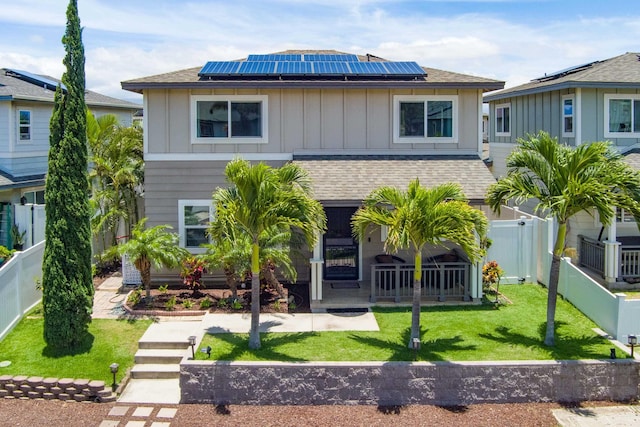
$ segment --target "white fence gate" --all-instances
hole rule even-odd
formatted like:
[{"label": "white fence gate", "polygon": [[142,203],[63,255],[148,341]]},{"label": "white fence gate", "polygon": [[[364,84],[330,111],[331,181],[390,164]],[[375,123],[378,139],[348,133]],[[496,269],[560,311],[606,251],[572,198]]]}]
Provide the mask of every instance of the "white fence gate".
[{"label": "white fence gate", "polygon": [[495,220],[490,222],[488,237],[493,241],[486,255],[487,261],[496,260],[505,273],[500,280],[504,284],[512,284],[536,281],[537,277],[536,271],[538,240],[538,226],[539,218],[522,217],[516,220]]},{"label": "white fence gate", "polygon": [[20,231],[26,231],[24,249],[29,248],[42,241],[45,239],[45,219],[46,221],[45,205],[26,204],[24,205],[15,205],[15,217],[14,221]]}]

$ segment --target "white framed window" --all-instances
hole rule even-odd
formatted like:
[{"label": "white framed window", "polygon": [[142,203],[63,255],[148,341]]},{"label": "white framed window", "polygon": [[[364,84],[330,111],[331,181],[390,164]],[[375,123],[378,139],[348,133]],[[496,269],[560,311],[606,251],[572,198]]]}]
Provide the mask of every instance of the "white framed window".
[{"label": "white framed window", "polygon": [[605,107],[604,122],[605,131],[604,136],[614,138],[640,138],[640,94],[604,94]]},{"label": "white framed window", "polygon": [[619,223],[631,223],[635,224],[635,219],[631,213],[627,212],[623,209],[616,209],[616,222]]},{"label": "white framed window", "polygon": [[23,193],[21,198],[21,202],[24,200],[25,203],[32,204],[37,204],[41,205],[45,204],[44,194],[44,190],[38,190],[36,191],[27,191]]},{"label": "white framed window", "polygon": [[563,95],[562,98],[562,137],[574,137],[575,135],[574,125],[575,121],[575,95]]},{"label": "white framed window", "polygon": [[191,102],[192,143],[225,143],[229,144],[242,143],[268,143],[268,97],[264,95],[236,95],[232,96],[210,95],[193,95]]},{"label": "white framed window", "polygon": [[210,243],[211,240],[207,232],[207,230],[214,214],[213,205],[211,200],[178,200],[179,245],[189,250],[193,253],[201,253],[206,250],[199,245],[205,243]]},{"label": "white framed window", "polygon": [[454,95],[446,96],[436,96],[408,95],[406,96],[394,96],[394,143],[457,143],[458,127],[458,114],[457,110],[458,96]]},{"label": "white framed window", "polygon": [[27,110],[18,110],[19,126],[19,132],[18,141],[31,141],[31,111]]},{"label": "white framed window", "polygon": [[502,104],[496,105],[495,110],[495,132],[496,136],[510,136],[510,103]]}]

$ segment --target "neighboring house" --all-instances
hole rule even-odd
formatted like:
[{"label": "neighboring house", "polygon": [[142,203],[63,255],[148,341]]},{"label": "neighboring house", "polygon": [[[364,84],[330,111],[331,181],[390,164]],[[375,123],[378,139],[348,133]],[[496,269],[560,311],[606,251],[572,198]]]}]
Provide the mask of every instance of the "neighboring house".
[{"label": "neighboring house", "polygon": [[[503,88],[504,82],[418,66],[415,62],[392,62],[370,55],[360,56],[331,51],[288,51],[279,54],[251,55],[246,60],[213,62],[194,68],[122,82],[122,88],[144,94],[145,210],[149,225],[170,224],[179,231],[181,246],[200,253],[199,245],[207,241],[205,230],[212,215],[211,194],[217,187],[226,185],[224,171],[226,163],[235,157],[265,162],[276,167],[293,160],[308,171],[313,181],[314,195],[324,205],[328,220],[328,230],[310,256],[312,261],[300,260],[298,264],[299,281],[310,281],[312,304],[330,300],[334,293],[360,289],[362,300],[381,298],[404,299],[395,289],[410,290],[403,275],[396,286],[392,276],[408,273],[383,257],[384,231],[379,229],[362,243],[353,239],[350,224],[351,216],[371,190],[381,185],[393,185],[404,188],[417,176],[425,187],[449,181],[460,183],[473,204],[482,208],[486,188],[494,179],[480,158],[482,147],[482,96],[485,91]],[[430,282],[439,290],[425,289],[424,295],[443,298],[479,298],[477,273],[465,264],[466,279],[442,279],[451,283],[445,292],[435,279]],[[453,286],[463,284],[466,288],[455,294]],[[378,264],[387,264],[386,269],[374,270]],[[430,255],[437,255],[446,250],[440,248]],[[449,261],[464,261],[451,256]],[[407,260],[412,256],[399,254]]]},{"label": "neighboring house", "polygon": [[[499,177],[506,174],[505,159],[515,145],[516,140],[543,130],[558,138],[559,143],[575,146],[589,142],[607,140],[612,141],[620,152],[626,155],[628,162],[638,169],[640,162],[633,159],[640,142],[640,53],[628,53],[615,57],[580,65],[539,77],[525,84],[485,95],[484,101],[489,103],[490,122],[489,141],[494,176]],[[640,277],[640,246],[630,248],[629,243],[639,244],[636,238],[639,234],[635,222],[623,212],[618,212],[618,221],[605,231],[596,217],[581,212],[571,223],[567,239],[567,246],[577,248],[580,261],[603,275],[608,282]],[[618,250],[618,242],[622,244],[622,250]],[[625,236],[618,238],[619,233]]]},{"label": "neighboring house", "polygon": [[[13,222],[12,216],[14,212],[11,205],[21,203],[44,204],[44,181],[47,168],[47,160],[49,145],[49,124],[52,112],[55,90],[60,81],[51,77],[3,67],[0,71],[0,244],[5,245],[9,244],[8,228]],[[86,91],[85,96],[87,106],[95,115],[99,116],[110,113],[116,115],[124,125],[131,125],[134,113],[140,109],[140,105],[106,96],[92,91]]]}]

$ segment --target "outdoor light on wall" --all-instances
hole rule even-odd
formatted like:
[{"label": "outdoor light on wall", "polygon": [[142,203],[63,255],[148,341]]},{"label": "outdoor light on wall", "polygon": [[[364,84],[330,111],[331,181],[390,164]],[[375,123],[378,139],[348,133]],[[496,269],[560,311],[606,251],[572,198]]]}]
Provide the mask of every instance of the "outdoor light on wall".
[{"label": "outdoor light on wall", "polygon": [[629,335],[628,338],[628,343],[631,347],[631,357],[634,358],[634,348],[637,344],[637,336],[635,335]]},{"label": "outdoor light on wall", "polygon": [[110,370],[113,375],[112,391],[115,391],[116,385],[116,375],[119,369],[119,364],[117,363],[112,363],[110,366]]},{"label": "outdoor light on wall", "polygon": [[200,351],[203,353],[207,354],[207,355],[209,359],[211,354],[211,350],[212,350],[210,346],[205,346],[207,347],[203,347]]},{"label": "outdoor light on wall", "polygon": [[191,347],[192,355],[192,359],[195,359],[194,346],[195,348],[196,340],[196,336],[192,336],[194,335],[188,337],[189,344]]}]

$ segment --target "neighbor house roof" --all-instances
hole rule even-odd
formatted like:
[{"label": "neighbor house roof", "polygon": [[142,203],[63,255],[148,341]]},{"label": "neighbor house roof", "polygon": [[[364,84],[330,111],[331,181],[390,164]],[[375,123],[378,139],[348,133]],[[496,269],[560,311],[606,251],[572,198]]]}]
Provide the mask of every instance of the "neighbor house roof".
[{"label": "neighbor house roof", "polygon": [[[47,85],[40,85],[34,82],[23,79],[16,73],[10,69],[0,68],[0,100],[23,100],[45,102],[54,102],[55,89]],[[108,96],[88,90],[85,90],[85,101],[88,106],[100,106],[132,109],[140,109],[141,105]],[[45,75],[33,75],[41,77],[46,80],[57,83],[61,80]]]},{"label": "neighbor house roof", "polygon": [[343,201],[360,202],[375,189],[381,186],[389,186],[406,189],[411,180],[418,178],[423,186],[430,187],[449,182],[460,183],[467,198],[476,203],[484,201],[487,188],[496,181],[482,160],[475,156],[368,156],[364,157],[352,156],[294,156],[294,162],[306,170],[312,179],[314,198],[322,202]]},{"label": "neighbor house roof", "polygon": [[44,185],[45,181],[45,174],[27,176],[15,177],[1,170],[0,171],[0,189],[5,190],[12,188],[22,188],[36,186],[40,186]]},{"label": "neighbor house roof", "polygon": [[483,99],[486,102],[495,101],[511,97],[571,88],[619,88],[640,89],[640,53],[627,53],[622,55],[600,61],[583,64],[533,79],[528,83],[498,91],[485,95]]},{"label": "neighbor house roof", "polygon": [[[341,80],[311,77],[299,80],[260,79],[234,78],[217,79],[201,78],[199,74],[203,64],[201,66],[122,82],[122,89],[140,93],[145,89],[176,88],[192,89],[201,88],[354,88],[459,88],[468,87],[487,91],[504,88],[504,82],[486,78],[457,73],[426,67],[421,68],[427,73],[426,77],[413,80],[400,79],[370,80],[355,80],[345,79]],[[276,54],[346,54],[333,50],[287,50]],[[358,55],[359,61],[374,62],[387,61],[375,55]]]}]

